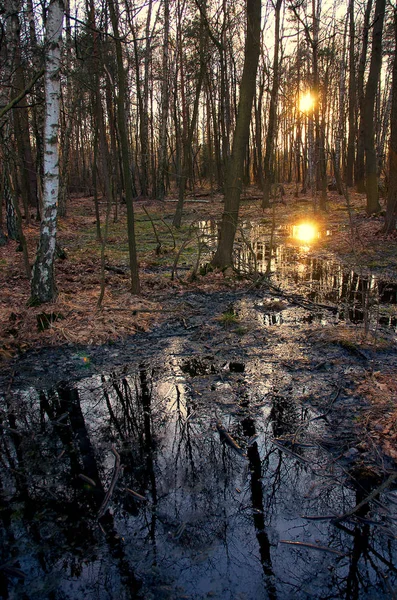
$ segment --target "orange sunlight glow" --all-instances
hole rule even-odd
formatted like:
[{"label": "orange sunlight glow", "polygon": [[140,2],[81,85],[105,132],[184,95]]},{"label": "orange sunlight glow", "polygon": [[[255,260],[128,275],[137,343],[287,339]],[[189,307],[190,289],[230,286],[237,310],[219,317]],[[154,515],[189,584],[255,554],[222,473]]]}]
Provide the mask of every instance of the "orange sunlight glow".
[{"label": "orange sunlight glow", "polygon": [[308,112],[312,110],[313,110],[314,104],[314,98],[309,90],[307,92],[300,96],[299,103],[299,107],[300,111],[304,112]]},{"label": "orange sunlight glow", "polygon": [[293,226],[292,234],[293,238],[299,241],[306,243],[310,243],[316,238],[318,233],[316,225],[312,223],[301,223],[301,224]]}]

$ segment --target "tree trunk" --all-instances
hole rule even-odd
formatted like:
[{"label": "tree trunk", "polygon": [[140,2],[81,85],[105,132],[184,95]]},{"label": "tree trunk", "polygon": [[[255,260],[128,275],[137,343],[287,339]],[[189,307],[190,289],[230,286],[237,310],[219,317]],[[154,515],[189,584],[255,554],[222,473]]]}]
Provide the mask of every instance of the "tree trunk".
[{"label": "tree trunk", "polygon": [[[28,109],[28,105],[26,95],[18,104],[18,108],[14,113],[14,123],[16,132],[17,144],[21,169],[21,180],[23,192],[23,201],[26,223],[29,224],[31,207],[37,208],[37,180],[31,145],[30,131]],[[23,92],[26,88],[26,84],[22,65],[20,63],[20,57],[18,56],[18,63],[15,79],[16,86],[19,93]]]},{"label": "tree trunk", "polygon": [[57,210],[59,183],[58,137],[59,121],[60,93],[60,63],[61,53],[60,49],[64,9],[63,0],[51,0],[48,10],[46,26],[46,42],[47,46],[45,78],[45,103],[46,107],[44,141],[44,179],[43,210],[39,243],[31,283],[31,301],[37,303],[49,302],[55,299],[57,293],[54,268],[57,226]]},{"label": "tree trunk", "polygon": [[118,26],[118,17],[116,11],[118,7],[117,0],[108,0],[113,31],[115,38],[117,64],[119,89],[117,97],[118,121],[125,187],[127,214],[128,240],[131,276],[131,292],[134,294],[140,294],[140,286],[136,246],[133,204],[132,183],[131,173],[129,161],[129,147],[127,129],[127,120],[124,102],[127,96],[126,75],[124,69],[122,49]]},{"label": "tree trunk", "polygon": [[359,125],[357,145],[357,150],[355,168],[355,183],[358,192],[363,193],[365,192],[365,159],[364,136],[365,126],[364,107],[365,103],[364,80],[368,42],[368,38],[370,23],[370,18],[372,7],[372,0],[368,0],[364,16],[362,45],[358,69],[357,83],[357,87],[359,106]]},{"label": "tree trunk", "polygon": [[[192,150],[193,138],[196,127],[197,120],[199,112],[199,104],[202,85],[206,68],[205,57],[205,52],[207,44],[207,35],[205,35],[204,24],[203,20],[205,12],[201,13],[200,32],[200,69],[196,86],[195,98],[191,120],[189,123],[189,117],[186,109],[186,117],[184,120],[183,143],[183,148],[182,167],[179,179],[178,190],[178,200],[175,213],[173,220],[174,227],[179,228],[181,225],[186,185],[191,168],[192,156]],[[182,67],[182,55],[181,53],[181,69]],[[181,88],[184,84],[181,80]]]},{"label": "tree trunk", "polygon": [[131,26],[134,42],[135,63],[137,96],[139,111],[139,135],[140,157],[140,169],[139,173],[140,187],[140,192],[143,197],[149,196],[149,97],[149,69],[151,61],[151,40],[150,29],[152,14],[152,0],[149,0],[146,10],[147,10],[145,33],[144,65],[143,80],[143,86],[140,74],[140,57],[141,47],[139,49],[136,29],[132,22]]},{"label": "tree trunk", "polygon": [[[67,202],[69,189],[70,155],[73,121],[78,95],[73,99],[73,92],[71,74],[69,70],[66,71],[66,81],[64,97],[64,118],[65,124],[61,131],[61,149],[62,147],[60,166],[60,184],[58,204],[58,208],[59,216],[65,217],[67,212]],[[66,26],[66,64],[70,70],[72,66],[72,43],[70,16],[70,0],[65,0]]]},{"label": "tree trunk", "polygon": [[4,169],[3,192],[5,201],[6,211],[6,216],[7,234],[9,239],[17,241],[19,240],[17,217],[14,204],[14,190],[12,190],[10,183],[10,178],[8,170],[8,165],[6,164]]},{"label": "tree trunk", "polygon": [[270,100],[268,129],[266,139],[266,146],[264,162],[264,182],[262,204],[262,208],[268,208],[270,204],[270,196],[271,186],[274,181],[273,162],[274,144],[277,128],[277,102],[279,87],[279,58],[280,36],[280,13],[282,0],[277,0],[275,8],[275,39],[273,65],[273,83]]},{"label": "tree trunk", "polygon": [[173,220],[173,226],[177,228],[181,226],[186,185],[188,179],[192,157],[192,150],[193,136],[198,116],[200,95],[204,74],[204,64],[203,62],[199,75],[199,79],[197,83],[196,90],[195,100],[193,109],[192,120],[188,127],[189,129],[187,138],[183,146],[182,166],[178,184],[178,200],[175,213]]},{"label": "tree trunk", "polygon": [[315,151],[316,173],[316,190],[321,189],[320,206],[320,210],[326,210],[327,206],[327,192],[326,169],[326,162],[324,145],[325,141],[323,128],[320,123],[319,94],[320,89],[319,82],[319,68],[318,64],[319,54],[319,31],[321,4],[320,0],[316,4],[316,0],[312,0],[312,57],[313,79],[313,89],[315,101],[314,106],[315,136]]},{"label": "tree trunk", "polygon": [[258,185],[259,189],[263,191],[264,185],[263,155],[262,148],[262,112],[263,106],[264,84],[264,78],[263,75],[256,91],[256,98],[254,98],[255,126],[254,162],[254,182]]},{"label": "tree trunk", "polygon": [[[14,73],[16,66],[19,49],[20,35],[20,30],[19,13],[21,9],[21,0],[7,0],[3,3],[2,10],[4,16],[4,20],[2,24],[2,39],[0,45],[1,68],[0,71],[0,109],[5,109],[9,103],[13,86]],[[10,165],[12,150],[10,151],[12,144],[10,132],[11,128],[9,122],[1,120],[0,133],[3,149],[1,158],[3,162],[3,198],[0,198],[0,202],[5,201],[8,236],[13,235],[13,231],[17,231],[16,222],[13,207],[13,198],[10,197],[12,192],[9,183],[9,175],[11,172],[11,165]],[[6,237],[3,231],[1,220],[0,222],[0,240],[4,241]],[[10,217],[13,224],[10,229]]]},{"label": "tree trunk", "polygon": [[169,110],[169,68],[168,64],[169,60],[169,33],[170,19],[169,0],[164,0],[164,32],[163,45],[162,66],[161,103],[161,113],[159,141],[158,160],[157,189],[157,200],[163,201],[165,197],[165,179],[167,168],[167,125]]},{"label": "tree trunk", "polygon": [[354,46],[355,36],[354,9],[354,0],[350,0],[348,9],[349,17],[349,79],[348,96],[349,94],[348,115],[349,130],[348,137],[347,159],[346,170],[346,185],[350,187],[353,186],[354,180],[353,174],[354,170],[355,146],[356,134],[356,91],[355,64],[355,50]]},{"label": "tree trunk", "polygon": [[391,129],[389,145],[389,162],[388,185],[388,191],[386,217],[384,228],[384,233],[389,234],[395,232],[396,228],[397,196],[397,7],[394,7],[394,27],[395,49],[393,64],[392,95],[391,116]]},{"label": "tree trunk", "polygon": [[365,95],[364,112],[364,121],[365,125],[364,134],[364,140],[366,164],[365,172],[366,176],[366,184],[367,202],[366,209],[368,214],[372,214],[380,212],[377,169],[377,160],[375,144],[374,119],[374,115],[375,101],[380,75],[382,59],[382,37],[386,0],[377,0],[375,8],[375,18],[373,27],[371,60]]},{"label": "tree trunk", "polygon": [[219,243],[212,264],[217,267],[223,268],[232,265],[232,259],[233,245],[236,232],[240,200],[244,162],[248,141],[252,107],[256,84],[256,77],[260,48],[261,0],[247,0],[247,24],[243,73],[240,86],[240,95],[237,118],[233,141],[232,153],[228,162],[225,186],[225,204],[222,219]]}]

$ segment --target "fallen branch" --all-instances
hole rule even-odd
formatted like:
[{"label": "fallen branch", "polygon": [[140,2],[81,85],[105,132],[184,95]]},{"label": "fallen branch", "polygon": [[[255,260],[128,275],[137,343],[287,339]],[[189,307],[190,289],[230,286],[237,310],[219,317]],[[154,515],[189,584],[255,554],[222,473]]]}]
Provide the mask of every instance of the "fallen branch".
[{"label": "fallen branch", "polygon": [[339,387],[335,395],[329,403],[325,412],[310,419],[304,421],[297,429],[294,435],[294,441],[291,443],[295,444],[295,441],[303,427],[307,426],[311,423],[317,420],[323,419],[328,422],[327,416],[330,412],[334,404],[339,397],[342,389],[343,388]]},{"label": "fallen branch", "polygon": [[308,520],[319,521],[333,520],[335,519],[335,515],[301,515],[301,518]]},{"label": "fallen branch", "polygon": [[323,309],[328,310],[334,313],[337,313],[339,309],[337,306],[319,303],[314,302],[308,299],[300,297],[299,298],[293,294],[289,294],[281,289],[280,287],[273,284],[270,281],[269,275],[265,274],[254,282],[251,287],[258,287],[263,284],[267,286],[271,290],[287,300],[293,304],[298,306],[307,310]]},{"label": "fallen branch", "polygon": [[117,267],[110,265],[106,264],[104,268],[105,268],[105,270],[113,272],[117,274],[126,275],[128,275],[128,270],[127,268],[123,268]]},{"label": "fallen branch", "polygon": [[344,557],[348,555],[332,548],[321,546],[307,542],[303,542],[286,540],[280,540],[280,543],[282,543],[290,545],[306,547],[312,549],[328,552],[335,554],[341,557]]},{"label": "fallen branch", "polygon": [[141,501],[142,502],[147,502],[147,499],[143,496],[140,494],[129,488],[125,488],[125,490],[137,500]]},{"label": "fallen branch", "polygon": [[237,443],[233,438],[227,431],[220,421],[216,422],[216,427],[219,433],[221,441],[225,442],[228,445],[232,448],[239,454],[244,457],[246,456],[246,455],[243,450]]},{"label": "fallen branch", "polygon": [[132,308],[114,307],[110,306],[104,306],[99,310],[103,311],[114,312],[112,311],[119,312],[128,312],[132,315],[140,313],[170,313],[179,312],[179,309],[162,309],[164,308],[156,309],[144,308],[140,309]]},{"label": "fallen branch", "polygon": [[26,578],[26,574],[20,569],[13,566],[13,563],[17,560],[15,559],[12,561],[10,561],[2,565],[0,565],[0,571],[6,572],[8,574],[14,577],[19,577],[17,578],[25,579]]},{"label": "fallen branch", "polygon": [[291,450],[287,448],[282,444],[278,442],[274,439],[272,439],[271,442],[272,443],[279,449],[292,457],[296,459],[300,462],[306,464],[308,464],[309,461],[303,458]]},{"label": "fallen branch", "polygon": [[111,451],[115,457],[115,463],[111,482],[108,490],[105,495],[104,499],[98,513],[98,520],[104,515],[106,511],[112,495],[117,481],[121,471],[120,456],[114,447],[112,447]]},{"label": "fallen branch", "polygon": [[366,505],[382,492],[390,486],[397,478],[397,471],[389,476],[381,485],[374,490],[365,498],[351,510],[335,518],[333,521],[337,523],[350,517],[360,510],[360,509]]}]

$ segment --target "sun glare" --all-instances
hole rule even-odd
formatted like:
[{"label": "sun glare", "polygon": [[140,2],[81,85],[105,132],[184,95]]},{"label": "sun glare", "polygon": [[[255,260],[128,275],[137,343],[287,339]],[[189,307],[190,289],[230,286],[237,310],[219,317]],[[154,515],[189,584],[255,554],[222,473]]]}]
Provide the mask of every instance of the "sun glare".
[{"label": "sun glare", "polygon": [[317,236],[317,229],[315,225],[311,223],[301,223],[301,224],[293,226],[293,233],[292,231],[293,238],[301,242],[308,243],[312,242]]},{"label": "sun glare", "polygon": [[312,110],[314,106],[314,99],[310,91],[308,91],[300,97],[299,103],[299,107],[300,111],[304,112],[308,112]]}]

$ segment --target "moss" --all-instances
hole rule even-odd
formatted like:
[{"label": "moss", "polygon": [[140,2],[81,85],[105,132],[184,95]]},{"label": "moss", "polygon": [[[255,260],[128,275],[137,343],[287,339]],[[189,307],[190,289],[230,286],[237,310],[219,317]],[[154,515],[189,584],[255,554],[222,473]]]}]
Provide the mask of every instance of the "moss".
[{"label": "moss", "polygon": [[229,309],[222,314],[220,318],[220,322],[222,323],[224,327],[229,327],[238,323],[239,320],[237,315],[236,314],[233,309]]}]

